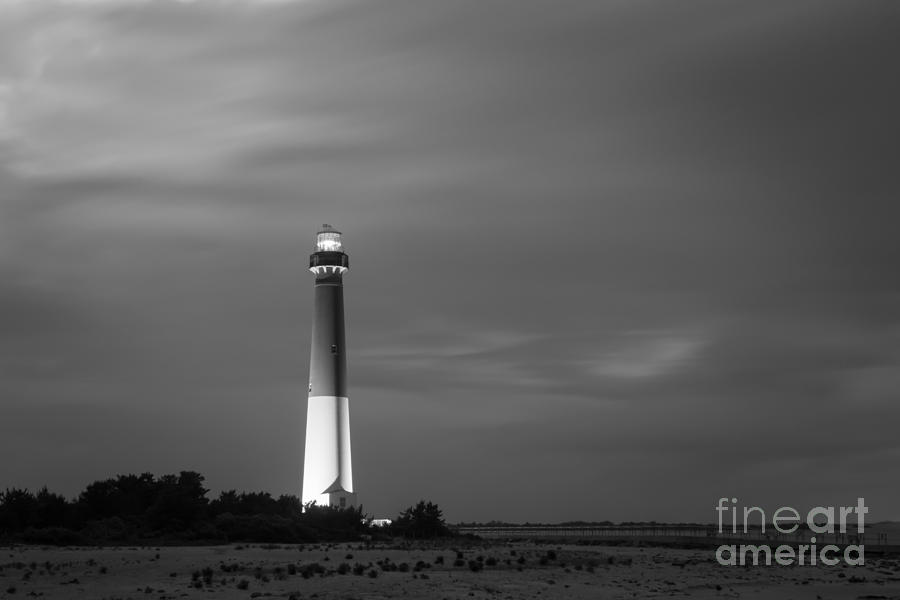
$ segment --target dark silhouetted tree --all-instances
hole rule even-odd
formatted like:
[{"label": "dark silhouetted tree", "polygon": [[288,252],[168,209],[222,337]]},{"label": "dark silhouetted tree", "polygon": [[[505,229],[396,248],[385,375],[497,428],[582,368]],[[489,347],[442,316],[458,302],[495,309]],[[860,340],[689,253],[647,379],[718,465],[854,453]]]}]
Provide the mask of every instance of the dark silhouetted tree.
[{"label": "dark silhouetted tree", "polygon": [[190,526],[193,522],[198,521],[204,517],[208,504],[206,494],[208,490],[203,487],[204,478],[201,474],[190,471],[182,471],[178,476],[172,475],[165,475],[159,478],[157,484],[158,490],[153,505],[148,508],[147,515],[148,523],[155,529],[173,531],[180,531]]},{"label": "dark silhouetted tree", "polygon": [[38,516],[38,501],[32,493],[23,489],[12,488],[0,493],[0,531],[6,531],[19,532],[36,524]]},{"label": "dark silhouetted tree", "polygon": [[68,522],[71,511],[69,505],[63,496],[51,492],[44,486],[35,497],[36,505],[36,524],[42,527],[60,527],[65,526]]},{"label": "dark silhouetted tree", "polygon": [[442,513],[437,504],[421,500],[414,506],[408,508],[399,515],[392,525],[392,531],[405,537],[418,539],[447,536],[451,534],[445,523]]}]

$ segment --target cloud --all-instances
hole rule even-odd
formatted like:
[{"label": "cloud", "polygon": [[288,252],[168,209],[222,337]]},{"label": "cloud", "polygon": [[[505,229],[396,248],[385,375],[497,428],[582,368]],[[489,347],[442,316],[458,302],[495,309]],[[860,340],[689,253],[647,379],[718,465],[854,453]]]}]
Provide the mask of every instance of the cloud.
[{"label": "cloud", "polygon": [[640,332],[628,332],[629,336],[639,338],[630,343],[626,342],[623,348],[606,353],[588,367],[589,371],[601,376],[631,378],[652,377],[664,374],[678,368],[680,364],[693,359],[704,344],[700,340],[674,335],[657,335]]}]

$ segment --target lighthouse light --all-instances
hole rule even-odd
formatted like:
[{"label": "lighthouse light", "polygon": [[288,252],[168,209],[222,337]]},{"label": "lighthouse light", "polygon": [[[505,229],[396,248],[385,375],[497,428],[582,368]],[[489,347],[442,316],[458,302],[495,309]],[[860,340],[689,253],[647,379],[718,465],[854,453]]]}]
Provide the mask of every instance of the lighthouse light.
[{"label": "lighthouse light", "polygon": [[341,237],[341,232],[334,230],[330,225],[324,225],[322,230],[317,233],[316,242],[316,251],[333,252],[343,252]]}]

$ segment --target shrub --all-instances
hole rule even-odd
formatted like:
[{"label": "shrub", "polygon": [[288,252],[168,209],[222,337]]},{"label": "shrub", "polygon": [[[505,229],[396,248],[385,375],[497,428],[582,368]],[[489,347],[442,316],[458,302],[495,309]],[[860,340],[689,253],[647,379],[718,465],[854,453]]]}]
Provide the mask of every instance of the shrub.
[{"label": "shrub", "polygon": [[304,579],[308,579],[312,577],[317,574],[324,574],[326,569],[317,563],[311,563],[304,566],[301,573]]},{"label": "shrub", "polygon": [[399,515],[390,526],[392,532],[408,538],[425,539],[450,536],[451,532],[447,527],[440,509],[437,504],[421,500],[414,506],[408,508]]}]

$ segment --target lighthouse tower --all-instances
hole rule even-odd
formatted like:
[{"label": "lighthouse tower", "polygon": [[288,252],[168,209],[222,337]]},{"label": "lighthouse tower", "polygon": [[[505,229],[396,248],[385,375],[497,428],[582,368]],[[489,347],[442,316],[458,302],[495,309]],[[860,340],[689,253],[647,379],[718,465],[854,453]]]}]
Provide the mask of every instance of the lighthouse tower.
[{"label": "lighthouse tower", "polygon": [[340,232],[327,224],[317,233],[315,251],[310,255],[309,269],[315,276],[314,316],[313,320],[302,498],[304,504],[313,501],[318,505],[344,507],[357,506],[357,500],[352,481],[349,405],[347,390],[343,289],[342,278],[349,266],[348,255],[344,252]]}]

